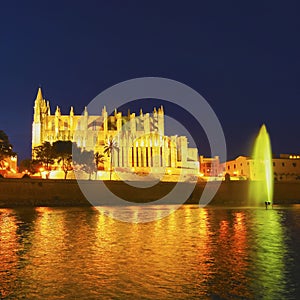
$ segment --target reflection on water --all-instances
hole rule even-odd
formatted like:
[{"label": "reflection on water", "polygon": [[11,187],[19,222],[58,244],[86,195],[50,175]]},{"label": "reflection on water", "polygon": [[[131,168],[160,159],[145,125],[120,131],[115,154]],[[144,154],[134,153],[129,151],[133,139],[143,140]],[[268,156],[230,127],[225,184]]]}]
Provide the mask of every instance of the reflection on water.
[{"label": "reflection on water", "polygon": [[[300,231],[300,207],[286,208],[277,208],[273,210],[255,209],[234,209],[198,208],[198,206],[184,206],[165,218],[151,223],[123,223],[107,216],[105,207],[102,212],[94,208],[47,208],[25,209],[0,209],[0,288],[1,298],[14,299],[109,299],[113,298],[130,299],[188,299],[192,298],[205,299],[230,299],[234,298],[247,299],[296,299],[299,293],[300,245],[298,238]],[[172,206],[150,206],[142,210],[138,207],[123,207],[121,212],[117,207],[110,211],[111,214],[128,214],[133,219],[138,220],[141,216],[157,214],[158,216],[166,210],[175,210]]]}]

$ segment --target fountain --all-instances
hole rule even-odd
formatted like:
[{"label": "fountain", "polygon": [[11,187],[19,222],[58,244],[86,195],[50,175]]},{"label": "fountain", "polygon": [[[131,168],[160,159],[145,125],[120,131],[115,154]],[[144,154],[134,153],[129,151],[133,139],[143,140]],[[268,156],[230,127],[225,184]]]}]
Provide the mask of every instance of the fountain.
[{"label": "fountain", "polygon": [[252,176],[250,184],[249,193],[249,197],[250,201],[256,205],[265,205],[267,210],[269,205],[273,203],[273,174],[272,155],[270,139],[269,135],[264,124],[263,124],[260,129],[259,133],[255,141],[252,157],[253,161],[251,166],[252,172],[251,171]]}]

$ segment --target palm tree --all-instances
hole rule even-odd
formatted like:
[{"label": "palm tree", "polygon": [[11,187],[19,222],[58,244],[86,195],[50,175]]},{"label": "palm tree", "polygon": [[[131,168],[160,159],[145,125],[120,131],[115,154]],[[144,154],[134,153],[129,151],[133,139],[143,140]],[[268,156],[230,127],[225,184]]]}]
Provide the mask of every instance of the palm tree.
[{"label": "palm tree", "polygon": [[116,150],[118,150],[117,142],[111,137],[110,137],[107,142],[107,143],[104,148],[104,154],[107,154],[110,159],[110,179],[111,181],[112,173],[113,156],[113,152]]},{"label": "palm tree", "polygon": [[96,168],[95,179],[97,179],[97,172],[99,169],[99,164],[102,164],[103,166],[105,159],[105,155],[103,154],[99,154],[101,153],[98,152],[94,153],[94,161]]},{"label": "palm tree", "polygon": [[105,157],[104,155],[99,153],[100,152],[96,152],[94,155],[95,165],[96,163],[96,168],[98,169],[99,164],[104,162],[105,158]]}]

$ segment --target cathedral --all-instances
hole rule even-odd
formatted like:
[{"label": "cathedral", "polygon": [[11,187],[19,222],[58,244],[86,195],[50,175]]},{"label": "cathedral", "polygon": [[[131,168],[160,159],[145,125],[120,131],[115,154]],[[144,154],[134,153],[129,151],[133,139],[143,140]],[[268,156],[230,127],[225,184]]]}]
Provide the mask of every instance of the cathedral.
[{"label": "cathedral", "polygon": [[183,171],[187,174],[198,174],[199,166],[197,148],[189,148],[186,136],[165,136],[164,131],[164,110],[162,106],[157,109],[155,107],[152,113],[143,113],[141,108],[140,114],[130,113],[124,115],[116,110],[109,115],[104,106],[101,115],[90,115],[86,107],[82,115],[75,115],[73,107],[71,107],[68,115],[62,115],[59,107],[56,107],[55,113],[51,114],[50,102],[44,99],[41,88],[39,88],[34,104],[34,112],[32,128],[32,150],[46,141],[52,143],[59,140],[76,142],[77,146],[88,151],[93,150],[95,153],[104,154],[105,146],[113,141],[115,146],[111,152],[112,158],[105,161],[104,168],[106,171],[112,168],[116,169],[133,170],[140,173],[149,172],[150,169],[155,172],[168,172],[168,174],[178,174]]}]

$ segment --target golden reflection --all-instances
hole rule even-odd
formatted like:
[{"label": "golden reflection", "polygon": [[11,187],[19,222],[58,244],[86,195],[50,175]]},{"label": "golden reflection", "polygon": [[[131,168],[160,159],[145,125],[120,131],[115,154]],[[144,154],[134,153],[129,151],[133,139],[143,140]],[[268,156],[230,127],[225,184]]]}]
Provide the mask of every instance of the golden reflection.
[{"label": "golden reflection", "polygon": [[41,213],[45,213],[46,212],[47,213],[52,211],[53,209],[49,207],[36,207],[35,210],[36,212]]},{"label": "golden reflection", "polygon": [[133,215],[132,222],[136,224],[139,222],[139,216],[138,207],[131,207],[131,209],[133,213]]},{"label": "golden reflection", "polygon": [[99,232],[101,232],[105,225],[105,222],[108,220],[106,220],[107,218],[105,214],[104,210],[99,210],[98,218],[97,229],[102,230]]},{"label": "golden reflection", "polygon": [[[234,247],[239,254],[245,254],[246,242],[246,233],[247,235],[245,224],[245,217],[244,213],[240,212],[238,212],[234,214],[234,221],[233,225],[234,233],[233,242],[234,240]],[[243,257],[243,255],[239,255],[239,260],[240,262]]]},{"label": "golden reflection", "polygon": [[199,216],[200,228],[205,229],[205,232],[207,232],[208,228],[208,214],[207,209],[203,208],[199,208]]},{"label": "golden reflection", "polygon": [[[233,276],[239,276],[240,279],[246,280],[247,276],[246,272],[249,267],[247,257],[248,253],[247,252],[247,230],[245,224],[245,212],[237,212],[234,214],[233,227],[233,240],[232,247],[230,250],[234,257],[233,262],[231,266],[231,271]],[[251,297],[250,293],[245,294],[245,290],[243,290],[238,286],[234,286],[233,290],[235,294],[241,297]]]},{"label": "golden reflection", "polygon": [[181,213],[183,209],[175,210],[174,212],[174,207],[170,207],[168,206],[164,209],[169,211],[163,213],[164,216],[169,215],[167,217],[160,219],[159,218],[162,213],[158,214],[156,219],[161,221],[155,221],[154,225],[159,225],[154,227],[157,229],[159,234],[159,230],[165,230],[167,235],[172,235],[177,234],[183,229],[182,224],[178,223],[178,218],[176,217],[177,213]]},{"label": "golden reflection", "polygon": [[[40,282],[46,282],[54,280],[62,280],[61,272],[56,266],[60,264],[63,265],[64,259],[62,253],[64,253],[65,247],[65,236],[64,215],[57,209],[42,207],[40,207],[35,209],[38,214],[34,231],[30,259],[30,265],[26,270],[25,277],[26,275],[28,281],[34,284]],[[34,273],[33,270],[37,270]]]},{"label": "golden reflection", "polygon": [[176,217],[175,211],[176,213],[176,208],[170,207],[165,209],[169,209],[168,215],[168,219],[169,223],[173,225],[174,226],[176,226],[177,217],[176,219],[175,215]]},{"label": "golden reflection", "polygon": [[[84,208],[38,208],[34,210],[0,210],[0,293],[10,299],[15,299],[14,289],[23,291],[24,286],[30,286],[37,295],[50,292],[60,296],[68,294],[83,299],[91,290],[98,299],[105,293],[110,298],[122,298],[124,291],[136,292],[132,298],[147,298],[151,290],[151,297],[157,299],[174,298],[182,292],[188,294],[189,298],[202,299],[216,295],[220,298],[276,299],[283,282],[287,282],[285,264],[287,249],[284,238],[285,234],[280,213],[274,210],[240,210],[201,208],[195,205],[186,205],[173,212],[175,206],[118,207]],[[150,215],[158,217],[170,213],[168,217],[147,223],[127,223],[110,218],[109,213],[126,215],[133,220],[139,220]]]},{"label": "golden reflection", "polygon": [[244,213],[238,212],[234,214],[235,219],[234,224],[234,228],[236,232],[242,231],[244,228]]},{"label": "golden reflection", "polygon": [[188,222],[192,221],[191,220],[191,206],[189,205],[188,204],[185,208],[185,220]]},{"label": "golden reflection", "polygon": [[215,264],[213,255],[212,250],[212,239],[213,233],[210,226],[211,219],[207,208],[194,207],[193,209],[189,208],[186,217],[190,221],[186,223],[187,236],[194,236],[194,240],[187,242],[194,249],[191,251],[187,248],[185,249],[188,259],[194,261],[195,269],[185,275],[188,281],[196,282],[199,289],[198,298],[204,298],[207,293],[207,282],[213,282],[214,278],[213,270],[215,269]]},{"label": "golden reflection", "polygon": [[211,252],[210,245],[210,240],[209,233],[210,235],[209,220],[208,213],[207,209],[203,208],[199,208],[199,221],[198,229],[199,237],[199,241],[201,244],[201,248],[202,256],[204,255],[210,256],[210,250]]},{"label": "golden reflection", "polygon": [[162,219],[163,215],[161,210],[158,208],[156,210],[156,220],[158,220]]},{"label": "golden reflection", "polygon": [[[159,238],[159,237],[161,233],[162,228],[166,228],[168,223],[169,222],[174,224],[174,220],[172,219],[171,215],[175,215],[173,213],[172,214],[165,218],[161,219],[157,218],[157,220],[152,222],[153,226],[153,235],[155,239]],[[161,215],[158,212],[157,211],[157,216]],[[171,224],[170,226],[172,226]]]},{"label": "golden reflection", "polygon": [[227,220],[222,220],[220,223],[220,239],[223,240],[227,238],[229,233],[229,225]]},{"label": "golden reflection", "polygon": [[8,209],[0,209],[0,271],[0,296],[4,298],[13,293],[15,283],[16,279],[16,274],[15,270],[17,266],[18,262],[18,257],[16,249],[19,249],[18,245],[16,232],[17,226],[15,217],[11,215],[12,210]]},{"label": "golden reflection", "polygon": [[96,209],[98,210],[101,215],[106,217],[105,219],[106,221],[110,221],[111,220],[112,222],[113,216],[113,209],[115,208],[111,207],[97,207]]},{"label": "golden reflection", "polygon": [[[251,296],[245,288],[246,287],[236,283],[246,278],[247,266],[247,246],[245,220],[244,212],[239,212],[223,210],[211,209],[210,212],[210,223],[217,225],[219,226],[215,228],[216,232],[211,232],[214,236],[211,246],[211,250],[210,257],[213,259],[214,263],[213,269],[217,268],[218,271],[217,278],[211,277],[210,280],[214,285],[213,289],[220,291],[219,296],[225,299],[229,297],[228,292],[229,291],[238,297],[244,297],[246,298]],[[228,287],[224,290],[224,286]]]},{"label": "golden reflection", "polygon": [[209,232],[210,234],[209,223],[208,213],[207,209],[203,208],[199,208],[199,224],[198,228],[199,236],[200,239],[199,240],[202,245],[202,249],[205,250],[203,253],[209,254],[210,251],[209,246],[210,245],[209,240]]}]

